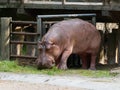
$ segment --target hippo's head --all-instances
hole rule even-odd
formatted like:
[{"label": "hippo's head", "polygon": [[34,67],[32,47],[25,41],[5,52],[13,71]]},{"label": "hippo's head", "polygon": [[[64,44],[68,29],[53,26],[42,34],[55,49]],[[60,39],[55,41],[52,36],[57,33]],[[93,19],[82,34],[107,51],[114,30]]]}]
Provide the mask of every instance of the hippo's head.
[{"label": "hippo's head", "polygon": [[55,64],[55,62],[58,56],[59,56],[59,52],[60,50],[58,46],[54,43],[49,41],[41,41],[43,42],[38,42],[38,45],[39,53],[38,57],[36,61],[37,66],[39,69],[44,68],[52,68]]}]

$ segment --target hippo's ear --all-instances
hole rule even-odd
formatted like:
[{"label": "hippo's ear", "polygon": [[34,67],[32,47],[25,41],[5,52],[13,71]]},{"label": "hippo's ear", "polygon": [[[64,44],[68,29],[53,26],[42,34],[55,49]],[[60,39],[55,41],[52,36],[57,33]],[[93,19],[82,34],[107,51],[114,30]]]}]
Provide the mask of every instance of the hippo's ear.
[{"label": "hippo's ear", "polygon": [[53,42],[49,42],[50,46],[51,45],[55,44]]},{"label": "hippo's ear", "polygon": [[38,44],[42,44],[42,42],[40,41],[38,41]]}]

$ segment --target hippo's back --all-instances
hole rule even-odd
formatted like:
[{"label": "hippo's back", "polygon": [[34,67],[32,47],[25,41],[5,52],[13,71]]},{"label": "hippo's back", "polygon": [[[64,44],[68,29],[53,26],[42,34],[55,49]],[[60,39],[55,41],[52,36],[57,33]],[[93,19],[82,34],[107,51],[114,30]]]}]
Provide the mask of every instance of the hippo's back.
[{"label": "hippo's back", "polygon": [[[50,28],[48,32],[50,34],[46,36],[49,36],[53,38],[56,38],[58,42],[63,44],[63,43],[67,45],[65,46],[69,46],[66,44],[73,45],[74,51],[72,52],[81,52],[86,50],[91,47],[92,48],[99,46],[100,42],[100,38],[101,40],[99,32],[96,30],[95,26],[88,22],[80,19],[71,19],[67,20],[64,20],[55,24]],[[77,51],[80,50],[82,51]],[[96,45],[93,45],[94,44]]]},{"label": "hippo's back", "polygon": [[62,32],[66,33],[64,34],[69,33],[69,36],[71,33],[71,35],[75,34],[76,36],[77,33],[81,34],[79,33],[89,32],[93,33],[97,31],[96,30],[95,26],[88,22],[80,19],[75,18],[77,19],[72,19],[64,20],[53,25],[50,29],[52,32],[52,29],[54,33],[57,29],[58,31],[56,32]]}]

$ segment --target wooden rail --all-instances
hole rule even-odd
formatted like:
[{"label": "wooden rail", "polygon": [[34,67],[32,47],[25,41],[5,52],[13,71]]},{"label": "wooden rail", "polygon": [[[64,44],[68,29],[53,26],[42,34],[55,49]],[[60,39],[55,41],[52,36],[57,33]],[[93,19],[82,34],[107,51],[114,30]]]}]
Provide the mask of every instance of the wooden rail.
[{"label": "wooden rail", "polygon": [[40,0],[1,0],[0,3],[25,3],[30,4],[28,3],[37,4],[57,4],[68,5],[66,4],[73,5],[82,5],[80,4],[85,5],[97,5],[95,4],[99,5],[102,5],[104,0],[98,1],[97,0],[91,1],[87,2],[89,1],[78,0],[80,1],[76,0],[46,0],[48,1]]},{"label": "wooden rail", "polygon": [[89,2],[91,1],[88,2],[80,0],[78,1],[72,0],[74,1],[64,0],[59,0],[61,1],[57,0],[58,1],[54,0],[50,0],[46,1],[42,0],[34,0],[36,1],[32,0],[26,0],[28,1],[24,1],[24,3],[28,3],[37,4],[56,4],[69,5],[103,5],[103,2],[98,2],[97,0],[93,2],[94,1]]},{"label": "wooden rail", "polygon": [[21,24],[19,25],[24,24],[35,24],[36,26],[37,22],[33,21],[12,21],[9,23],[16,24]]},{"label": "wooden rail", "polygon": [[9,34],[21,35],[29,35],[33,36],[34,35],[38,35],[38,33],[34,33],[22,32],[12,32]]},{"label": "wooden rail", "polygon": [[120,0],[109,0],[111,1],[107,0],[88,0],[90,1],[86,0],[0,0],[0,8],[12,8],[25,9],[23,8],[28,9],[65,9],[69,10],[67,9],[74,10],[109,10],[116,11],[120,11]]},{"label": "wooden rail", "polygon": [[10,55],[10,58],[18,58],[31,59],[36,59],[38,57],[34,56],[35,57],[31,56],[20,55],[22,56],[18,55]]},{"label": "wooden rail", "polygon": [[37,45],[37,42],[33,42],[23,41],[10,41],[11,44],[26,44],[33,45]]}]

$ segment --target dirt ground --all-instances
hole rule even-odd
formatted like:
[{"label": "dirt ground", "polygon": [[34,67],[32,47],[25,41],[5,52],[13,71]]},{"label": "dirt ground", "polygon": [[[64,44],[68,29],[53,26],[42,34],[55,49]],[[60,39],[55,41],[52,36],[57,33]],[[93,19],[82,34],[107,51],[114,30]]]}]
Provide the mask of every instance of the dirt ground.
[{"label": "dirt ground", "polygon": [[120,90],[120,75],[116,76],[117,77],[105,78],[93,78],[78,76],[53,76],[37,74],[26,74],[12,73],[0,72],[0,90]]},{"label": "dirt ground", "polygon": [[0,80],[0,90],[88,90],[86,89],[71,87],[66,87],[54,85],[44,84],[40,84],[30,83],[26,82],[28,83],[24,82],[11,81],[5,80]]}]

